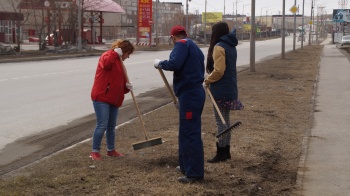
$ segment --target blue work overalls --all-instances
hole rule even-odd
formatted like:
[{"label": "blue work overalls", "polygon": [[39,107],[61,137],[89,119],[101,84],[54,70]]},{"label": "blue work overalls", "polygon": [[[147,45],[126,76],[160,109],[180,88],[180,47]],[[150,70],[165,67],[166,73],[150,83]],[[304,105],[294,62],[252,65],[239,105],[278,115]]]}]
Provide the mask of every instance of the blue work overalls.
[{"label": "blue work overalls", "polygon": [[159,65],[161,69],[172,71],[174,71],[173,85],[175,94],[178,98],[179,102],[179,142],[179,161],[180,167],[185,173],[186,177],[191,177],[200,178],[204,177],[204,156],[203,143],[201,137],[201,115],[203,110],[205,99],[205,93],[203,88],[204,74],[204,54],[192,40],[185,38],[175,43],[174,48],[170,55],[169,60],[161,61]]}]

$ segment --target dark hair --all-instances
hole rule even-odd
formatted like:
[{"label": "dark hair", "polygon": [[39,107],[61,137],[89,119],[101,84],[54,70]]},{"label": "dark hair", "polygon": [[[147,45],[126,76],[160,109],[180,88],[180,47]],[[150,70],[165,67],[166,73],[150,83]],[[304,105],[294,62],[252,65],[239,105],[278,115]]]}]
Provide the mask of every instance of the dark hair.
[{"label": "dark hair", "polygon": [[216,22],[212,27],[212,32],[209,49],[208,50],[207,61],[206,70],[209,75],[213,70],[214,68],[213,52],[214,47],[220,40],[220,38],[224,35],[230,34],[229,33],[229,28],[226,22]]},{"label": "dark hair", "polygon": [[174,37],[182,39],[182,38],[186,38],[187,37],[187,33],[184,31],[179,32],[177,35],[171,35]]}]

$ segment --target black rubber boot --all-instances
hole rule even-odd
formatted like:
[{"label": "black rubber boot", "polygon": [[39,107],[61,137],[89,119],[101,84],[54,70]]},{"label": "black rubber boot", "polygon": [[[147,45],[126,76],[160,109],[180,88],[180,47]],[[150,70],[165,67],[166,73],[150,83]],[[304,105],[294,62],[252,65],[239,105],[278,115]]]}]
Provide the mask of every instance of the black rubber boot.
[{"label": "black rubber boot", "polygon": [[227,159],[231,159],[230,149],[230,145],[226,145],[225,149],[226,153],[226,155]]},{"label": "black rubber boot", "polygon": [[207,162],[211,163],[215,163],[225,161],[227,160],[226,153],[226,147],[219,147],[218,143],[216,143],[217,148],[217,152],[215,157],[212,159],[207,160]]}]

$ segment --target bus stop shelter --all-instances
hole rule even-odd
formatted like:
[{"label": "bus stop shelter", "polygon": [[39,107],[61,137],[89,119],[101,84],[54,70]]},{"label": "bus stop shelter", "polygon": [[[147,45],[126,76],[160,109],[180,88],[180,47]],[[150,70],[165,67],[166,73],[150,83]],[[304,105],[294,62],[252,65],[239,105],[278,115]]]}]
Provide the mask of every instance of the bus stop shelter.
[{"label": "bus stop shelter", "polygon": [[[84,19],[89,17],[90,24],[92,29],[95,22],[99,24],[99,30],[100,34],[98,37],[98,41],[101,42],[102,41],[103,27],[104,20],[103,15],[105,13],[125,13],[124,9],[117,3],[112,0],[55,0],[22,0],[17,7],[20,9],[31,9],[42,10],[44,13],[46,10],[46,16],[44,20],[46,24],[48,37],[50,37],[51,32],[55,33],[58,32],[56,36],[61,37],[62,21],[62,14],[71,12],[77,14],[74,16],[82,20],[81,23],[80,34],[83,38],[84,30]],[[81,4],[81,9],[82,17],[77,17],[78,9],[78,5],[79,1]],[[52,22],[58,23],[58,28],[52,31]],[[94,40],[93,37],[94,36],[91,32],[91,40]],[[49,45],[52,45],[49,38]],[[55,21],[51,20],[55,17]]]}]

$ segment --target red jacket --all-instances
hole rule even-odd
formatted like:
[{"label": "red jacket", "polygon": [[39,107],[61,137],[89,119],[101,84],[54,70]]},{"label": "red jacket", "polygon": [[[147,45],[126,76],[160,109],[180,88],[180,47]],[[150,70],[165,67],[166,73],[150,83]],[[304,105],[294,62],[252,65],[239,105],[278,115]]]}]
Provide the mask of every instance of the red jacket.
[{"label": "red jacket", "polygon": [[123,66],[120,61],[119,56],[112,49],[103,53],[100,58],[98,64],[95,76],[94,82],[91,93],[91,100],[96,101],[103,102],[119,107],[122,105],[124,99],[124,95],[130,91],[126,87],[127,80],[124,73]]}]

